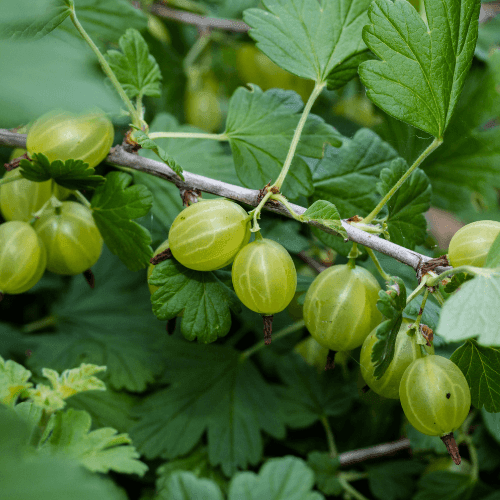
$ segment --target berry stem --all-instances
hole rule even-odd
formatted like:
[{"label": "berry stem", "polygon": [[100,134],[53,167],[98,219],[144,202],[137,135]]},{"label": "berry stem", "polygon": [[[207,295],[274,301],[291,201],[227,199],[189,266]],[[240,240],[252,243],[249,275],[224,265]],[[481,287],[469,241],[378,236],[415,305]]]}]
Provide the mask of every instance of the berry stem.
[{"label": "berry stem", "polygon": [[427,147],[415,161],[413,164],[388,192],[368,216],[363,219],[364,224],[369,224],[378,214],[397,191],[413,172],[425,159],[429,155],[442,144],[443,140],[441,139],[435,138],[433,142]]},{"label": "berry stem", "polygon": [[272,340],[271,336],[272,332],[272,324],[274,316],[272,315],[263,315],[264,329],[263,327],[264,335],[264,341],[265,345],[270,345]]},{"label": "berry stem", "polygon": [[317,81],[313,90],[304,108],[300,119],[294,133],[290,147],[279,177],[271,187],[275,187],[280,190],[287,175],[297,148],[300,138],[308,116],[316,99],[320,95],[326,84],[326,82],[317,83]]},{"label": "berry stem", "polygon": [[461,458],[457,443],[456,442],[452,431],[450,433],[440,437],[443,442],[447,448],[448,452],[456,465],[459,465],[461,462]]},{"label": "berry stem", "polygon": [[[305,321],[301,320],[286,327],[275,333],[273,337],[275,342],[280,339],[283,338],[292,333],[302,329],[305,325]],[[258,342],[254,345],[241,353],[241,359],[243,360],[251,356],[257,352],[266,345],[264,340]]]},{"label": "berry stem", "polygon": [[335,356],[337,352],[330,349],[328,352],[326,361],[325,366],[325,371],[332,370],[335,368]]},{"label": "berry stem", "polygon": [[87,199],[80,191],[76,190],[73,193],[78,200],[85,206],[90,209],[91,209],[91,204]]},{"label": "berry stem", "polygon": [[365,247],[365,250],[371,259],[379,273],[385,281],[389,281],[390,277],[390,275],[385,272],[382,267],[377,257],[374,252],[371,248]]}]

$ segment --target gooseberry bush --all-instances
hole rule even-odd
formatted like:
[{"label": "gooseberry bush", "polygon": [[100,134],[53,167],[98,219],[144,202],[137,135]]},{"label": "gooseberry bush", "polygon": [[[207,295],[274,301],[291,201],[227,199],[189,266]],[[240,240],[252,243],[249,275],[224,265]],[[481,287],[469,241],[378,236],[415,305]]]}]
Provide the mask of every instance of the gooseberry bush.
[{"label": "gooseberry bush", "polygon": [[499,2],[469,0],[202,0],[162,2],[118,0],[6,0],[0,14],[0,153],[3,163],[0,182],[0,494],[7,499],[271,500],[468,498],[494,500],[500,487],[500,35]]}]

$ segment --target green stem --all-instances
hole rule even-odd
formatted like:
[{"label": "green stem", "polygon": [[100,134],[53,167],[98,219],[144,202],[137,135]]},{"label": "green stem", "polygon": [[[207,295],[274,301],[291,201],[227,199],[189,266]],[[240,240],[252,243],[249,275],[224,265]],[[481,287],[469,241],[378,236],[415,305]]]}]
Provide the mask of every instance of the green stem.
[{"label": "green stem", "polygon": [[324,427],[327,439],[330,456],[331,458],[335,458],[338,456],[338,452],[336,446],[333,433],[327,417],[326,415],[323,415],[320,420]]},{"label": "green stem", "polygon": [[349,482],[358,480],[365,479],[369,476],[368,475],[367,473],[358,472],[354,471],[351,471],[347,472],[343,472],[338,475],[345,479],[345,480]]},{"label": "green stem", "polygon": [[384,280],[387,281],[390,279],[390,275],[385,272],[382,267],[379,261],[374,252],[371,248],[365,246],[365,250],[373,262],[377,270]]},{"label": "green stem", "polygon": [[433,294],[434,297],[442,308],[445,302],[445,301],[440,291],[438,290],[436,290]]},{"label": "green stem", "polygon": [[91,204],[87,199],[80,191],[76,190],[72,192],[73,193],[83,205],[90,209],[91,208]]},{"label": "green stem", "polygon": [[418,286],[410,295],[407,299],[406,304],[408,305],[410,302],[424,291],[424,286],[425,288],[426,284],[423,280]]},{"label": "green stem", "polygon": [[211,33],[209,32],[201,35],[197,40],[191,47],[185,57],[183,61],[183,67],[184,71],[188,76],[189,72],[189,68],[193,65],[196,60],[206,47],[210,41],[211,37]]},{"label": "green stem", "polygon": [[418,315],[413,325],[418,330],[425,306],[427,299],[429,295],[429,289],[430,288],[426,287],[422,301],[420,309],[422,311]]},{"label": "green stem", "polygon": [[180,132],[157,132],[148,134],[148,137],[153,140],[160,138],[173,138],[196,139],[208,139],[220,141],[228,141],[228,136],[223,133],[219,134],[202,133]]},{"label": "green stem", "polygon": [[[301,329],[305,326],[304,319],[288,326],[273,334],[273,343],[290,334]],[[263,340],[258,342],[254,345],[241,353],[241,360],[243,361],[257,352],[265,346],[265,341]]]},{"label": "green stem", "polygon": [[438,275],[432,276],[427,280],[427,286],[436,286],[445,278],[451,275],[461,273],[466,273],[474,275],[491,276],[489,275],[495,274],[495,270],[491,269],[486,269],[467,265],[463,265],[448,270]]},{"label": "green stem", "polygon": [[0,179],[0,185],[4,185],[24,178],[20,172],[15,172],[15,174],[9,177],[8,178],[4,177]]},{"label": "green stem", "polygon": [[260,215],[262,208],[268,200],[273,194],[269,189],[268,191],[259,204],[255,209],[249,212],[250,215],[252,215],[253,221],[253,226],[251,229],[252,232],[258,232],[260,229],[260,225],[258,224],[258,220],[260,217]]},{"label": "green stem", "polygon": [[287,199],[287,198],[280,194],[272,194],[270,198],[274,200],[278,201],[283,204],[295,220],[302,221],[302,220],[301,216],[296,213],[293,209],[290,203]]},{"label": "green stem", "polygon": [[337,478],[340,483],[346,492],[348,492],[350,495],[358,500],[368,500],[366,497],[359,492],[340,474]]},{"label": "green stem", "polygon": [[23,333],[30,333],[49,327],[57,325],[57,320],[56,316],[50,315],[43,318],[27,324],[23,326]]},{"label": "green stem", "polygon": [[321,93],[327,82],[316,83],[315,86],[304,108],[300,119],[293,136],[288,153],[281,171],[279,177],[272,186],[281,189],[283,183],[287,175],[297,148],[300,138],[308,116],[309,115],[313,105],[317,98]]},{"label": "green stem", "polygon": [[104,72],[107,76],[125,104],[129,112],[132,119],[132,123],[141,129],[142,121],[136,109],[131,101],[128,97],[115,75],[108,63],[98,48],[89,36],[78,20],[73,5],[70,12],[70,17],[74,25],[82,37],[90,47],[96,56]]},{"label": "green stem", "polygon": [[375,218],[385,205],[392,197],[401,186],[408,178],[413,172],[425,159],[429,155],[443,143],[442,139],[435,138],[434,140],[424,151],[417,159],[411,167],[407,171],[397,182],[368,216],[364,218],[363,222],[368,224]]}]

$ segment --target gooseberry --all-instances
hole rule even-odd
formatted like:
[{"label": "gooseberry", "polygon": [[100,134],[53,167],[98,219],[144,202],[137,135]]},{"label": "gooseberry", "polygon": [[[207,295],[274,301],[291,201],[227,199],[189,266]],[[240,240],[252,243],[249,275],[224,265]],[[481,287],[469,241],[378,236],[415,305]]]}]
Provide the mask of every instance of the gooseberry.
[{"label": "gooseberry", "polygon": [[[367,385],[376,393],[387,398],[395,399],[399,399],[399,388],[401,379],[407,367],[416,359],[424,356],[420,347],[408,333],[409,326],[414,322],[404,318],[396,337],[393,360],[392,360],[383,376],[377,380],[374,375],[375,367],[371,359],[373,348],[378,339],[376,335],[376,328],[370,333],[363,343],[360,356],[360,365],[362,375]],[[434,347],[423,346],[429,354],[434,354]]]},{"label": "gooseberry", "polygon": [[496,238],[500,233],[500,222],[488,220],[483,220],[468,224],[457,231],[452,238],[449,245],[448,255],[448,259],[452,266],[457,267],[463,265],[468,265],[478,267],[482,267],[486,260],[487,255],[492,244]]},{"label": "gooseberry", "polygon": [[250,236],[250,223],[251,217],[242,207],[227,199],[220,198],[211,200],[203,200],[191,205],[178,214],[171,226],[168,237],[172,254],[181,264],[190,269],[201,271],[210,271],[222,268],[231,263],[241,248],[248,243]]},{"label": "gooseberry", "polygon": [[30,128],[27,137],[27,149],[30,156],[36,153],[42,153],[52,162],[56,160],[65,161],[69,159],[81,160],[89,164],[89,167],[94,168],[107,156],[112,145],[114,137],[114,131],[112,123],[102,111],[96,110],[88,113],[79,115],[64,111],[55,111],[47,113],[36,120]]},{"label": "gooseberry", "polygon": [[[250,309],[266,317],[270,317],[286,308],[295,294],[297,282],[297,276],[293,260],[285,248],[273,240],[264,238],[257,232],[255,241],[243,247],[236,256],[232,269],[232,280],[234,289],[239,299]],[[270,343],[271,323],[271,321],[265,319],[264,328],[266,343]]]},{"label": "gooseberry", "polygon": [[382,316],[376,306],[380,287],[377,281],[370,272],[359,266],[352,267],[346,264],[331,266],[317,276],[307,291],[304,303],[304,318],[306,326],[313,337],[319,344],[333,351],[347,351],[360,346],[373,328],[381,322]]},{"label": "gooseberry", "polygon": [[65,275],[74,275],[84,272],[96,263],[100,256],[102,250],[103,240],[92,216],[91,210],[77,202],[68,201],[62,203],[60,207],[53,208],[44,212],[34,225],[35,230],[44,243],[47,250],[47,269],[52,272]]},{"label": "gooseberry", "polygon": [[44,272],[46,264],[46,250],[42,242],[31,225],[26,222],[20,221],[10,221],[0,225],[0,295],[5,293],[10,294],[19,294],[33,287],[40,279]]}]

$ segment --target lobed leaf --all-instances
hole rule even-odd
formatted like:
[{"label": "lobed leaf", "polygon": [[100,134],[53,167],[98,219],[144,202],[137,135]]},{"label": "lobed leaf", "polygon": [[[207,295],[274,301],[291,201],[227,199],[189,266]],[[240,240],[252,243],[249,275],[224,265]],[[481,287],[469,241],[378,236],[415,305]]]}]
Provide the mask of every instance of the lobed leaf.
[{"label": "lobed leaf", "polygon": [[250,361],[241,359],[240,353],[227,347],[190,344],[185,341],[169,339],[167,351],[169,359],[164,381],[175,383],[147,398],[137,411],[140,422],[130,430],[134,443],[146,457],[151,458],[160,456],[171,459],[187,453],[198,443],[203,434],[207,432],[209,456],[210,463],[214,466],[220,464],[224,473],[230,477],[238,468],[247,468],[249,464],[254,465],[261,460],[263,448],[262,431],[281,439],[284,435],[284,427],[274,394],[260,373]]},{"label": "lobed leaf", "polygon": [[263,0],[264,9],[250,9],[244,12],[244,19],[251,27],[250,35],[256,40],[258,48],[277,64],[288,71],[302,77],[324,83],[331,73],[358,54],[367,51],[360,32],[367,21],[367,10],[371,1],[364,0]]},{"label": "lobed leaf", "polygon": [[347,238],[347,233],[342,224],[338,210],[332,203],[324,200],[318,200],[311,204],[307,209],[299,218],[304,222],[314,221],[337,231],[342,237]]},{"label": "lobed leaf", "polygon": [[372,101],[389,114],[441,139],[449,123],[461,92],[473,57],[478,32],[479,0],[425,0],[426,24],[412,5],[405,0],[373,0],[369,10],[370,24],[363,29],[363,38],[367,46],[381,59],[360,63],[359,76],[367,89],[367,95]]},{"label": "lobed leaf", "polygon": [[342,493],[343,487],[337,477],[336,474],[340,466],[340,460],[337,458],[332,458],[328,452],[310,452],[307,457],[307,464],[315,472],[315,481],[318,487],[324,494],[338,496]]},{"label": "lobed leaf", "polygon": [[314,485],[314,473],[301,459],[293,456],[286,456],[281,458],[268,460],[261,468],[258,475],[252,472],[242,472],[236,475],[230,483],[228,500],[259,500],[263,499],[284,500],[325,500],[320,493],[311,491]]},{"label": "lobed leaf", "polygon": [[128,272],[118,259],[105,250],[93,269],[96,279],[96,287],[90,294],[83,276],[74,277],[61,299],[52,305],[50,313],[57,318],[55,333],[41,333],[29,337],[29,345],[33,352],[28,361],[28,366],[40,370],[47,367],[60,371],[83,362],[108,366],[103,378],[107,386],[117,390],[122,389],[133,392],[144,391],[164,369],[165,329],[151,313],[150,297],[144,274],[139,275]]},{"label": "lobed leaf", "polygon": [[453,353],[450,359],[459,367],[464,374],[471,391],[471,395],[472,405],[479,409],[484,406],[485,410],[489,412],[500,412],[500,349],[480,345],[476,342],[471,340],[466,342]]},{"label": "lobed leaf", "polygon": [[[295,92],[278,89],[273,89],[263,92],[257,85],[250,85],[251,90],[241,87],[234,92],[230,100],[225,133],[228,137],[232,152],[238,177],[244,186],[255,189],[260,189],[273,179],[278,177],[288,152],[292,138],[300,118],[299,112],[303,106],[301,99]],[[316,115],[309,115],[304,128],[296,151],[297,155],[316,158],[322,158],[324,144],[329,143],[335,146],[340,145],[338,132]],[[300,156],[295,156],[294,161],[286,178],[282,189],[289,199],[294,199],[302,195],[309,196],[313,190],[311,174],[308,166]]]},{"label": "lobed leaf", "polygon": [[96,190],[91,201],[91,206],[96,224],[104,240],[110,251],[119,257],[129,270],[136,271],[145,267],[153,253],[151,247],[151,237],[146,229],[130,219],[142,217],[148,213],[152,205],[152,195],[145,186],[139,185],[128,187],[132,180],[131,176],[122,172],[110,172],[106,177],[107,182]]},{"label": "lobed leaf", "polygon": [[36,182],[41,182],[52,179],[61,186],[71,190],[92,190],[101,185],[105,182],[105,177],[95,174],[95,169],[89,167],[89,164],[82,161],[70,159],[65,161],[57,160],[51,163],[43,153],[34,153],[31,161],[25,159],[21,160],[20,165],[21,174],[27,179]]},{"label": "lobed leaf", "polygon": [[11,360],[5,361],[0,355],[0,402],[9,406],[14,406],[17,400],[23,391],[33,386],[33,384],[27,381],[31,378],[31,372],[23,367],[23,366]]},{"label": "lobed leaf", "polygon": [[114,50],[108,50],[106,58],[110,66],[129,98],[142,97],[143,96],[160,97],[160,82],[162,78],[159,66],[153,55],[150,54],[148,46],[144,39],[138,31],[134,29],[127,29],[125,33],[119,38],[119,45],[122,52]]},{"label": "lobed leaf", "polygon": [[316,368],[307,364],[300,355],[293,353],[281,359],[277,367],[279,376],[286,385],[286,388],[277,388],[284,420],[287,425],[293,428],[303,428],[308,427],[325,416],[338,416],[348,412],[354,400],[356,392],[350,384],[340,384],[338,379],[334,384],[335,374],[323,374],[326,376],[319,376]]},{"label": "lobed leaf", "polygon": [[207,272],[196,271],[186,268],[173,258],[156,265],[150,278],[149,283],[160,288],[151,297],[153,312],[159,320],[169,320],[182,313],[181,330],[184,336],[189,340],[193,340],[197,338],[199,342],[206,343],[212,342],[228,334],[231,324],[230,308],[238,312],[241,306],[233,290],[224,283],[225,274],[223,271]]},{"label": "lobed leaf", "polygon": [[[387,204],[388,214],[385,220],[387,224],[391,241],[410,249],[414,249],[417,244],[423,243],[427,234],[427,224],[424,214],[430,208],[431,194],[431,187],[428,177],[422,170],[417,168],[392,197]],[[382,197],[386,195],[406,172],[409,168],[403,158],[397,158],[392,162],[390,167],[382,170],[380,174],[381,181],[377,184],[378,191]]]},{"label": "lobed leaf", "polygon": [[73,459],[92,472],[106,473],[111,470],[129,474],[133,473],[143,476],[148,469],[146,465],[138,460],[139,456],[127,434],[118,434],[114,428],[101,428],[91,431],[91,417],[87,412],[75,410],[71,408],[64,412],[60,412],[55,415],[55,420],[53,429],[49,439],[40,447],[47,450],[53,455]]},{"label": "lobed leaf", "polygon": [[177,471],[170,475],[158,492],[157,500],[192,500],[198,498],[205,500],[225,500],[218,485],[208,479],[200,478],[191,472],[183,471]]},{"label": "lobed leaf", "polygon": [[456,342],[476,337],[479,344],[487,346],[500,346],[500,275],[493,272],[488,276],[480,275],[462,285],[445,303],[442,310],[438,326],[437,333],[449,342]]}]

